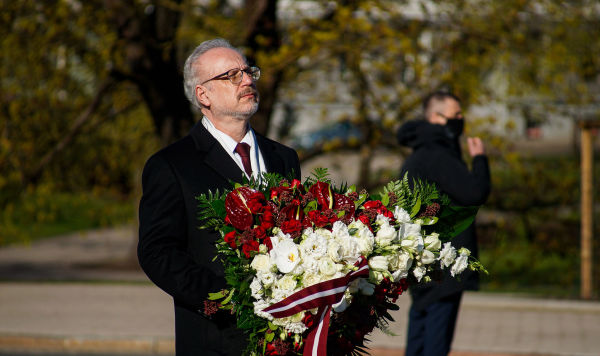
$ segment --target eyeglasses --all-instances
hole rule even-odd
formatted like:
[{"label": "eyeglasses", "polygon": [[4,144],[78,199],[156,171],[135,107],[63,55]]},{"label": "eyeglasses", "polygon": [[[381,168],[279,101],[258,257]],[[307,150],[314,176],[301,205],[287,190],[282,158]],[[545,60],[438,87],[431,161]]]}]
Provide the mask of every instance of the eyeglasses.
[{"label": "eyeglasses", "polygon": [[240,84],[243,78],[243,74],[245,73],[252,78],[253,81],[257,81],[260,77],[261,72],[259,68],[254,66],[244,69],[234,68],[207,80],[200,84],[204,84],[207,82],[214,80],[224,80],[228,79],[232,84],[236,85]]}]

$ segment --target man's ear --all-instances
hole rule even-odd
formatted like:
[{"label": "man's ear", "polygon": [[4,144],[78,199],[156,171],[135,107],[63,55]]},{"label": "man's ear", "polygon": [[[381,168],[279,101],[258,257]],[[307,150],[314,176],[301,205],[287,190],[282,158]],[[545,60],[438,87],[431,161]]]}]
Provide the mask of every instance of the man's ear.
[{"label": "man's ear", "polygon": [[195,94],[197,99],[200,104],[206,107],[210,107],[210,101],[206,94],[206,89],[205,87],[201,85],[197,85],[195,89]]}]

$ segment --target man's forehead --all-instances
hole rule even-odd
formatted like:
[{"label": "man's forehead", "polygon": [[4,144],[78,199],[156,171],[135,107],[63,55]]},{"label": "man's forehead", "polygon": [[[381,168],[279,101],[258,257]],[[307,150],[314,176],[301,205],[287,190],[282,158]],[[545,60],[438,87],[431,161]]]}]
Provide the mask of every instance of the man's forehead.
[{"label": "man's forehead", "polygon": [[228,48],[213,48],[204,53],[198,60],[200,61],[208,74],[217,74],[230,69],[239,67],[246,64],[245,60],[240,53],[235,50]]}]

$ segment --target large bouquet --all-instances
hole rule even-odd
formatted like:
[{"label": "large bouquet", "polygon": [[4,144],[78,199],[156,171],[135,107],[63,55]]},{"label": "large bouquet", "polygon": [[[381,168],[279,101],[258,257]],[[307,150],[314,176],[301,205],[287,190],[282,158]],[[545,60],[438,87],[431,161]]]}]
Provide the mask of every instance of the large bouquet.
[{"label": "large bouquet", "polygon": [[[212,317],[224,312],[236,315],[238,327],[248,332],[247,355],[343,355],[366,353],[365,336],[376,327],[386,330],[387,323],[393,320],[388,311],[397,309],[395,302],[410,284],[428,282],[443,269],[450,269],[452,276],[458,275],[467,268],[482,269],[481,265],[470,257],[467,249],[455,250],[447,240],[473,220],[475,210],[457,210],[448,205],[448,199],[440,196],[433,185],[417,182],[410,188],[407,178],[389,183],[379,195],[369,196],[366,191],[359,192],[352,186],[334,187],[327,178],[326,169],[318,169],[303,184],[297,180],[288,181],[275,174],[264,174],[261,184],[255,180],[243,185],[237,184],[232,191],[199,196],[201,227],[218,230],[223,238],[217,244],[218,257],[223,261],[228,290],[211,294],[205,304],[203,312]],[[449,221],[450,214],[453,218],[451,225],[442,223]]]}]

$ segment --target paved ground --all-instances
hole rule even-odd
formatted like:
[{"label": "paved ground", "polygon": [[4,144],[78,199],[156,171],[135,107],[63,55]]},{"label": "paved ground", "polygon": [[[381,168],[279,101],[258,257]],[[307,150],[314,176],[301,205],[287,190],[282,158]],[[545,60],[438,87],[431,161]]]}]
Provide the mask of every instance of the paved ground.
[{"label": "paved ground", "polygon": [[[105,230],[40,241],[28,247],[13,247],[0,249],[0,355],[142,355],[173,355],[173,320],[171,299],[150,283],[139,269],[125,262],[133,247],[133,228]],[[452,356],[471,356],[548,355],[583,356],[600,355],[600,302],[561,301],[479,293],[465,295],[459,317]],[[372,336],[373,355],[392,356],[403,355],[407,313],[411,301],[404,295],[399,302],[401,309],[394,315],[397,322],[392,325],[391,331],[398,336],[388,336],[378,332]]]}]

